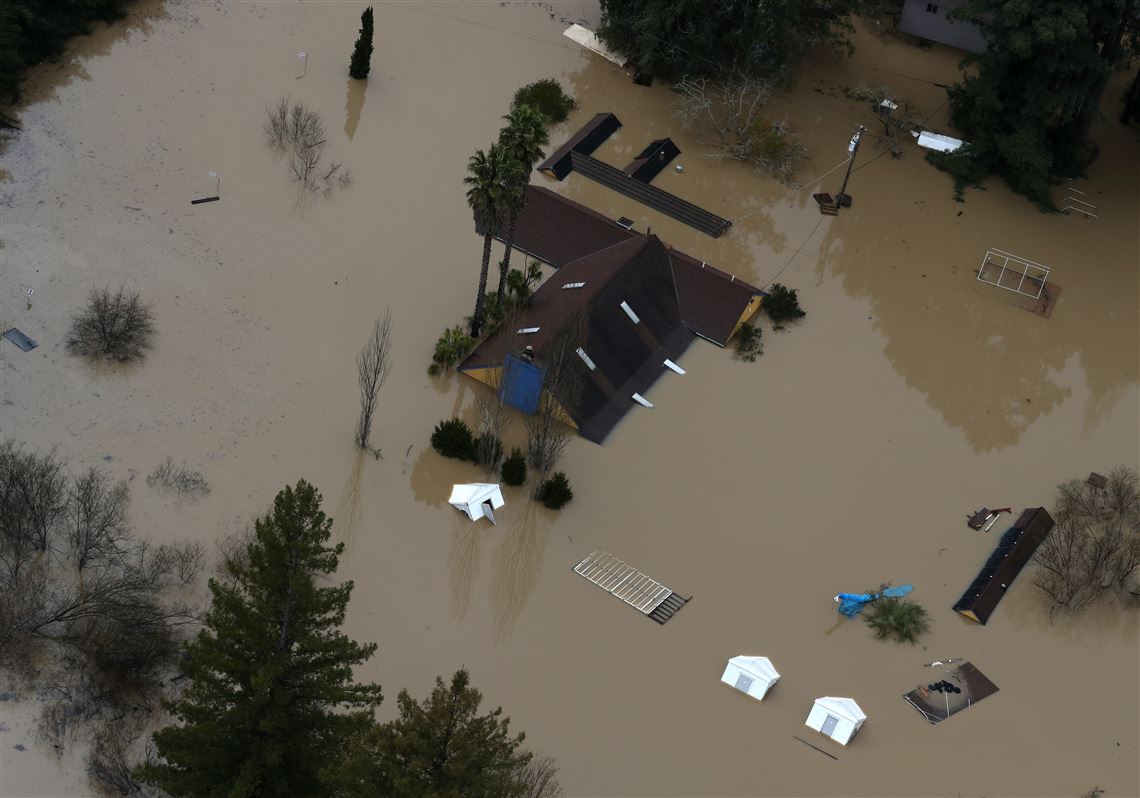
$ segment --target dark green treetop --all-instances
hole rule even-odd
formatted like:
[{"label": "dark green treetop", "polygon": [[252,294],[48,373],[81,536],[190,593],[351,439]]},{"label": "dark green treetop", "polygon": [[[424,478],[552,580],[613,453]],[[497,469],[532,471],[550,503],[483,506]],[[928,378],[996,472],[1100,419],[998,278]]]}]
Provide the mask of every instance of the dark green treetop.
[{"label": "dark green treetop", "polygon": [[321,496],[313,486],[303,481],[278,493],[270,513],[255,522],[253,538],[226,565],[226,577],[209,581],[213,601],[205,619],[205,628],[187,649],[183,671],[190,681],[181,696],[165,705],[176,722],[153,735],[160,762],[140,768],[137,777],[178,796],[309,796],[327,793],[320,772],[338,763],[347,741],[372,725],[372,712],[382,699],[379,685],[355,683],[352,669],[372,656],[377,646],[358,644],[340,632],[353,583],[331,584],[326,581],[335,572],[344,545],[329,546],[332,522],[320,509]]}]

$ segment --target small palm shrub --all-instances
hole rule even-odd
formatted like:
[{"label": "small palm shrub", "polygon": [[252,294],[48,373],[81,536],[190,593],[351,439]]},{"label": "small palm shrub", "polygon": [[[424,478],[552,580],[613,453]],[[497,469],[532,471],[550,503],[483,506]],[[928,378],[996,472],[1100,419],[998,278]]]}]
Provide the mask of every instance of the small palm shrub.
[{"label": "small palm shrub", "polygon": [[463,358],[470,350],[474,342],[464,331],[462,327],[456,326],[445,331],[436,342],[433,361],[445,369],[450,367]]},{"label": "small palm shrub", "polygon": [[527,468],[525,455],[520,448],[513,448],[509,457],[504,461],[501,471],[501,476],[504,483],[511,486],[519,486],[525,483],[527,472]]},{"label": "small palm shrub", "polygon": [[898,642],[907,642],[914,644],[919,636],[929,630],[928,613],[922,606],[911,600],[895,598],[882,598],[872,603],[870,609],[864,613],[864,620],[874,632],[877,639],[888,639],[893,638]]},{"label": "small palm shrub", "polygon": [[547,508],[556,510],[560,509],[574,497],[567,477],[564,472],[558,471],[540,487],[537,497]]},{"label": "small palm shrub", "polygon": [[431,446],[442,456],[471,461],[476,461],[476,445],[474,436],[466,423],[457,417],[439,422],[436,426],[431,437]]}]

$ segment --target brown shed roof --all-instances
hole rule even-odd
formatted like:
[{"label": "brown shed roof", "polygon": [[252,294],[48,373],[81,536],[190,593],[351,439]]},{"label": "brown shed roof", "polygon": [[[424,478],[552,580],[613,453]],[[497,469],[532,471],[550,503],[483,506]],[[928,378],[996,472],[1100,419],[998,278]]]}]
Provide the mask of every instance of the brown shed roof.
[{"label": "brown shed roof", "polygon": [[1054,520],[1043,507],[1025,509],[1015,523],[1003,536],[978,575],[952,608],[967,617],[985,624],[1011,584],[1053,528]]}]

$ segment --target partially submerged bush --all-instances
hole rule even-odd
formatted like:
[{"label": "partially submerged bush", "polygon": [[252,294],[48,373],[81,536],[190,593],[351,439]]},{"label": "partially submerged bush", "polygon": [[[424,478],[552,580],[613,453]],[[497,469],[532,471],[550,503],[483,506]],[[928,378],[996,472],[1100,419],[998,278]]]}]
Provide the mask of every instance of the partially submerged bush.
[{"label": "partially submerged bush", "polygon": [[874,632],[877,639],[886,639],[893,638],[899,642],[915,643],[918,637],[929,629],[928,613],[922,606],[911,600],[896,598],[882,598],[873,602],[863,619]]},{"label": "partially submerged bush", "polygon": [[184,463],[177,466],[169,455],[147,476],[147,484],[152,487],[160,487],[176,490],[179,495],[185,494],[199,496],[209,493],[210,486],[200,471],[190,468]]},{"label": "partially submerged bush", "polygon": [[471,430],[465,422],[457,418],[453,418],[439,422],[436,426],[431,437],[431,446],[439,453],[444,456],[463,460],[476,461],[476,443]]},{"label": "partially submerged bush", "polygon": [[735,336],[735,357],[746,362],[755,362],[758,356],[764,352],[761,340],[762,329],[750,323],[743,323]]},{"label": "partially submerged bush", "polygon": [[151,345],[155,330],[152,311],[140,298],[139,294],[121,287],[114,292],[108,287],[91,290],[86,305],[73,315],[72,324],[66,343],[70,353],[93,359],[103,358],[120,362],[125,362],[142,358]]},{"label": "partially submerged bush", "polygon": [[519,447],[513,448],[509,457],[504,461],[501,471],[501,476],[504,483],[511,486],[519,486],[525,483],[527,472],[526,459],[524,453]]},{"label": "partially submerged bush", "polygon": [[281,98],[276,105],[266,107],[267,119],[264,130],[268,143],[275,149],[288,155],[291,172],[304,188],[314,190],[322,187],[327,193],[335,184],[345,188],[352,183],[351,173],[338,161],[332,161],[325,165],[321,165],[327,141],[323,117],[319,112],[310,109],[299,103],[291,104],[288,98]]},{"label": "partially submerged bush", "polygon": [[558,510],[573,499],[573,495],[569,482],[564,472],[559,471],[554,473],[547,481],[543,483],[536,497],[548,508]]},{"label": "partially submerged bush", "polygon": [[807,148],[796,140],[789,128],[781,124],[774,123],[762,117],[757,117],[749,128],[744,151],[745,159],[752,163],[756,169],[762,173],[770,175],[785,183],[790,183],[794,177],[798,165],[807,155]]},{"label": "partially submerged bush", "polygon": [[492,468],[502,457],[503,448],[501,440],[490,432],[474,437],[473,458],[477,464]]},{"label": "partially submerged bush", "polygon": [[432,360],[446,370],[467,355],[473,345],[473,339],[459,326],[445,330],[436,343]]},{"label": "partially submerged bush", "polygon": [[769,291],[769,296],[763,299],[762,307],[775,325],[781,325],[785,322],[804,317],[806,313],[801,309],[798,300],[798,292],[794,289],[790,289],[776,282]]},{"label": "partially submerged bush", "polygon": [[565,121],[570,113],[576,106],[576,102],[573,97],[564,91],[558,81],[552,78],[547,78],[529,84],[521,88],[515,93],[512,104],[512,109],[524,105],[531,106],[541,113],[551,122],[558,123]]}]

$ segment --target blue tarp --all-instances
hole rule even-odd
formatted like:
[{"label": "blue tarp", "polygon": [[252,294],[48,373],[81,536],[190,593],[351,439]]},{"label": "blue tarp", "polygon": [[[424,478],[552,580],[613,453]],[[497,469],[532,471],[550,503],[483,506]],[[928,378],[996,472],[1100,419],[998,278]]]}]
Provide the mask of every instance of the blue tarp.
[{"label": "blue tarp", "polygon": [[888,587],[880,593],[867,593],[861,594],[839,593],[834,599],[839,605],[838,611],[850,619],[860,613],[866,604],[883,597],[901,597],[910,593],[914,589],[910,584],[896,587]]},{"label": "blue tarp", "polygon": [[500,390],[503,401],[527,414],[532,414],[537,410],[544,378],[544,369],[529,361],[508,354],[505,360],[504,369]]}]

